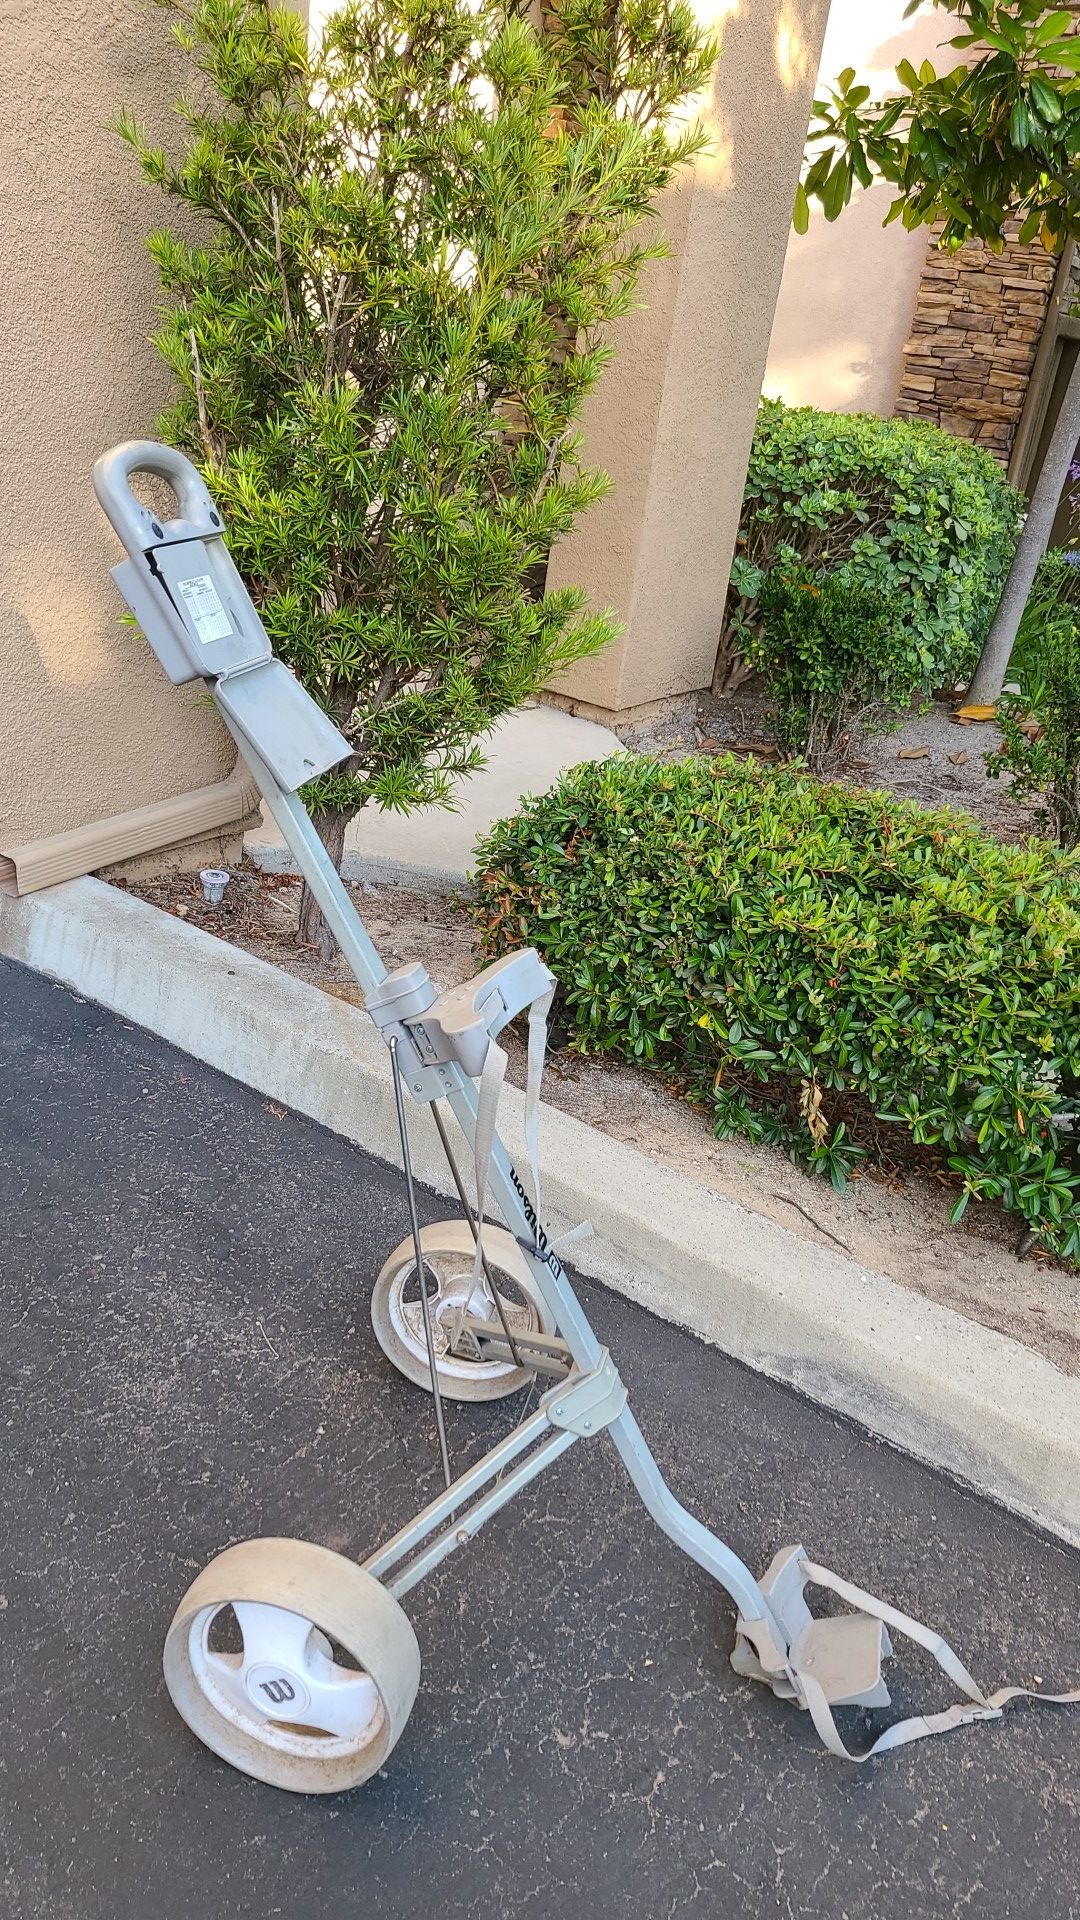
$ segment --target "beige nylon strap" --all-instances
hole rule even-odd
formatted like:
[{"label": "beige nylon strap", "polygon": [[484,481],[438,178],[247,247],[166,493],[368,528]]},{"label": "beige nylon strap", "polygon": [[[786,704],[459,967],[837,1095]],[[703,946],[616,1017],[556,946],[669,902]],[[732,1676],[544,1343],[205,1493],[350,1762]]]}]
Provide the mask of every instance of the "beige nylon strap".
[{"label": "beige nylon strap", "polygon": [[[483,1262],[482,1244],[485,1203],[499,1107],[507,1069],[507,1054],[495,1039],[490,1039],[479,1083],[474,1143],[474,1172],[477,1212],[477,1238],[469,1297],[460,1310],[455,1337],[479,1287]],[[536,1219],[540,1224],[542,1200],[539,1152],[540,1095],[546,1057],[548,1016],[554,993],[554,988],[530,1004],[528,1026],[528,1055],[524,1129],[533,1188],[532,1196]],[[552,1248],[570,1244],[593,1231],[586,1220],[547,1244]]]},{"label": "beige nylon strap", "polygon": [[538,1225],[542,1219],[542,1203],[539,1152],[539,1128],[540,1096],[547,1049],[548,1017],[554,996],[553,988],[530,1004],[528,1020],[528,1046],[524,1130],[533,1186],[532,1199]]},{"label": "beige nylon strap", "polygon": [[[507,1054],[494,1039],[489,1039],[482,1072],[479,1080],[474,1138],[474,1173],[476,1196],[476,1239],[474,1260],[468,1300],[464,1302],[459,1317],[459,1323],[471,1307],[473,1298],[480,1284],[483,1264],[483,1236],[485,1205],[491,1157],[495,1138],[498,1110],[507,1067]],[[454,1335],[460,1334],[460,1323]]]},{"label": "beige nylon strap", "polygon": [[830,1590],[854,1608],[881,1620],[884,1624],[922,1646],[967,1697],[968,1704],[960,1702],[936,1714],[914,1716],[887,1729],[865,1753],[852,1753],[841,1739],[831,1708],[819,1683],[810,1673],[794,1672],[820,1738],[831,1753],[859,1764],[887,1751],[976,1721],[999,1719],[1006,1704],[1017,1698],[1027,1698],[1048,1704],[1080,1704],[1080,1689],[1061,1694],[1049,1694],[1017,1686],[1005,1687],[989,1695],[984,1693],[957,1655],[940,1634],[805,1558],[799,1564],[808,1581]]}]

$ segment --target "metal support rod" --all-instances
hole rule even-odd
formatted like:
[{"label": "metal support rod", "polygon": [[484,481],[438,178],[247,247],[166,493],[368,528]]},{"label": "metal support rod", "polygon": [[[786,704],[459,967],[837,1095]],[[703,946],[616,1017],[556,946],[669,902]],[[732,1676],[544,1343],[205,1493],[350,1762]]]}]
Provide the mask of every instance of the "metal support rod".
[{"label": "metal support rod", "polygon": [[551,1430],[545,1411],[539,1409],[455,1480],[448,1491],[438,1496],[362,1563],[364,1570],[381,1579],[407,1554],[500,1473],[515,1459]]},{"label": "metal support rod", "polygon": [[[431,1101],[430,1108],[463,1212],[470,1229],[475,1244],[479,1244],[479,1230],[477,1217],[472,1210],[437,1102]],[[522,1368],[529,1364],[521,1358],[501,1297],[497,1289],[485,1252],[481,1251],[482,1267],[491,1297],[499,1318],[515,1366]]]},{"label": "metal support rod", "polygon": [[[228,713],[219,708],[303,876],[314,894],[364,994],[386,977],[386,968],[374,946],[298,795],[284,792],[263,760],[234,726]],[[575,1365],[585,1373],[599,1365],[601,1346],[557,1259],[539,1249],[530,1253],[527,1243],[535,1238],[535,1228],[527,1215],[506,1149],[496,1136],[489,1171],[489,1184],[500,1212],[528,1259],[538,1288],[556,1325],[568,1342]],[[448,1102],[470,1147],[475,1137],[477,1089],[458,1066],[445,1069]]]},{"label": "metal support rod", "polygon": [[[519,1346],[527,1356],[540,1354],[557,1361],[566,1376],[573,1370],[567,1344],[559,1335],[547,1335],[536,1331],[518,1335]],[[502,1343],[502,1332],[494,1321],[482,1319],[467,1313],[463,1323],[466,1330],[493,1343]],[[528,1364],[534,1364],[530,1358]]]},{"label": "metal support rod", "polygon": [[[603,1354],[600,1343],[555,1254],[547,1250],[546,1236],[541,1246],[537,1239],[537,1229],[524,1206],[524,1189],[514,1171],[505,1147],[496,1133],[492,1149],[487,1181],[499,1210],[528,1261],[536,1286],[549,1310],[552,1320],[567,1342],[576,1368],[587,1374],[599,1365]],[[468,1142],[474,1141],[478,1099],[476,1086],[456,1068],[459,1083],[447,1100]]]},{"label": "metal support rod", "polygon": [[788,1638],[754,1576],[732,1549],[682,1505],[667,1485],[628,1405],[607,1430],[647,1511],[670,1539],[726,1589],[747,1621],[766,1621],[781,1652],[787,1650]]},{"label": "metal support rod", "polygon": [[392,1037],[389,1042],[394,1094],[418,1283],[420,1288],[421,1308],[429,1365],[440,1456],[445,1485],[448,1489],[452,1483],[445,1429],[445,1424],[427,1285],[427,1270],[423,1255],[417,1211],[400,1069],[397,1054],[398,1039]]},{"label": "metal support rod", "polygon": [[365,996],[386,977],[388,971],[358,915],[301,799],[279,787],[273,774],[232,721],[230,716],[219,704],[218,711],[233,736],[242,758],[246,761],[270,813],[295,858],[301,876],[313,894],[347,962]]},{"label": "metal support rod", "polygon": [[399,1573],[386,1582],[389,1591],[399,1599],[459,1547],[468,1543],[485,1523],[535,1477],[575,1443],[579,1436],[566,1429],[552,1430],[548,1440],[529,1454],[494,1487],[492,1491],[451,1524],[422,1552]]}]

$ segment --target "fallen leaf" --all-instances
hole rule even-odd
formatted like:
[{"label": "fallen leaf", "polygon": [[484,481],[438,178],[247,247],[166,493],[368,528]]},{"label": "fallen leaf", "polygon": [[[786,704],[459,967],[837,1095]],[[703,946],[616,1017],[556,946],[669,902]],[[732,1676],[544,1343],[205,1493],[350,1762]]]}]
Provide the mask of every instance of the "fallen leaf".
[{"label": "fallen leaf", "polygon": [[956,717],[963,721],[974,722],[982,722],[994,720],[996,713],[995,705],[974,703],[964,705],[956,710]]},{"label": "fallen leaf", "polygon": [[287,1117],[288,1109],[284,1107],[280,1107],[268,1100],[263,1103],[264,1109],[279,1119]]},{"label": "fallen leaf", "polygon": [[950,763],[957,766],[963,765],[967,763],[968,757],[965,749],[948,756]]},{"label": "fallen leaf", "polygon": [[897,759],[907,761],[924,759],[930,757],[930,748],[926,746],[899,749]]}]

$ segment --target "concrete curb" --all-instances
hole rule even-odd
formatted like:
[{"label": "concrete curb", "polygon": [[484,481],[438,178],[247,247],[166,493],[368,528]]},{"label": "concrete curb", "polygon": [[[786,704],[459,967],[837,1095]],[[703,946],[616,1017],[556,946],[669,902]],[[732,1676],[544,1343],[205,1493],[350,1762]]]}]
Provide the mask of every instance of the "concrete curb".
[{"label": "concrete curb", "polygon": [[[553,1108],[544,1108],[545,1211],[558,1231],[588,1216],[596,1233],[573,1248],[575,1266],[756,1369],[855,1419],[902,1449],[955,1475],[1074,1544],[1080,1544],[1080,1384],[1034,1353],[732,1203]],[[20,899],[0,898],[0,954],[44,972],[232,1076],[393,1162],[398,1156],[384,1046],[362,1011],[92,878]],[[417,1115],[413,1147],[418,1176],[441,1193],[449,1191],[433,1128]],[[520,1140],[523,1099],[508,1088],[505,1126],[510,1141]]]}]

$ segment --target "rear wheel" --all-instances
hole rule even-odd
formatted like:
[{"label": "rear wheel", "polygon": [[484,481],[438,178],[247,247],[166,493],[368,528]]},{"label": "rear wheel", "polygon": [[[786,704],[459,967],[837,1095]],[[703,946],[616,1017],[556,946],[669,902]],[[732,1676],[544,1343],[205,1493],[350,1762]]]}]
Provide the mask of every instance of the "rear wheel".
[{"label": "rear wheel", "polygon": [[[474,1317],[500,1321],[483,1274],[470,1302],[475,1246],[468,1222],[457,1220],[424,1227],[420,1236],[427,1274],[428,1296],[440,1392],[445,1397],[462,1401],[488,1401],[514,1393],[536,1377],[532,1369],[515,1365],[512,1360],[471,1359],[467,1354],[449,1352],[455,1326],[466,1303]],[[431,1378],[414,1247],[411,1237],[397,1247],[382,1268],[373,1291],[371,1309],[373,1328],[384,1353],[407,1379],[431,1391]],[[510,1331],[554,1333],[554,1322],[545,1307],[527,1263],[511,1234],[501,1228],[484,1228],[483,1251]]]}]

